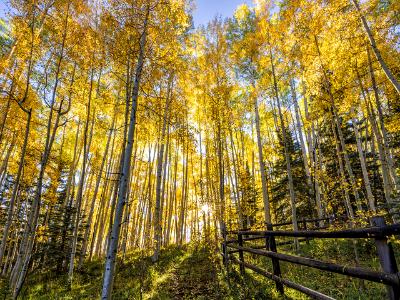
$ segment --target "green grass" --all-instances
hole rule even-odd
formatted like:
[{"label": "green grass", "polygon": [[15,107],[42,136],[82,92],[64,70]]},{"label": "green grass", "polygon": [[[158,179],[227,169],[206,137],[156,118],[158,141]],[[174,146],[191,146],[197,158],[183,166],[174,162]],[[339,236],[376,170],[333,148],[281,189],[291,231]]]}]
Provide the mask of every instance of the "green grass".
[{"label": "green grass", "polygon": [[[343,275],[331,273],[285,262],[280,262],[282,277],[330,296],[336,299],[386,299],[386,289],[384,285],[367,281],[363,281]],[[278,247],[278,252],[299,255],[305,257],[313,258],[348,266],[356,266],[354,247],[353,241],[339,239],[335,240],[312,240],[307,244],[302,242],[300,252],[296,254],[289,246]],[[242,280],[241,283],[248,286],[248,291],[243,291],[237,294],[242,297],[245,296],[256,295],[254,299],[280,299],[284,298],[275,291],[273,281],[265,278],[246,268],[246,275],[244,279],[240,279],[238,272],[239,268],[236,265],[230,273],[236,280]],[[358,253],[360,267],[376,270],[380,270],[380,266],[373,241],[367,240],[359,240],[356,245]],[[247,253],[245,255],[245,261],[267,270],[272,273],[272,266],[270,258],[260,257]],[[285,295],[286,299],[308,299],[308,297],[301,293],[285,287]],[[395,252],[398,253],[398,246],[395,244]]]},{"label": "green grass", "polygon": [[[128,254],[123,264],[119,264],[113,290],[113,299],[223,299],[228,293],[221,271],[220,262],[216,254],[208,248],[186,246],[182,248],[171,247],[162,251],[158,263],[153,263],[150,256],[146,256],[143,252],[133,252]],[[82,270],[75,272],[72,287],[69,286],[67,276],[63,274],[56,274],[52,272],[30,274],[21,294],[22,299],[48,300],[59,299],[99,299],[102,283],[103,261],[94,261],[86,264]],[[3,279],[2,290],[0,294],[0,298],[9,299],[10,296],[5,285],[5,279]]]},{"label": "green grass", "polygon": [[[246,276],[240,277],[237,265],[230,265],[228,274],[224,269],[219,254],[208,248],[193,245],[189,245],[181,248],[171,247],[162,251],[159,262],[153,263],[150,257],[143,252],[132,252],[127,255],[123,263],[118,264],[116,277],[113,292],[113,299],[147,299],[151,300],[162,299],[230,299],[234,300],[249,299],[308,299],[305,295],[292,289],[286,288],[284,297],[276,292],[274,282],[246,269]],[[85,264],[83,270],[75,272],[73,283],[70,288],[66,275],[49,272],[30,274],[22,292],[22,299],[48,300],[59,299],[99,299],[102,283],[103,261],[95,261]],[[384,285],[355,279],[342,275],[330,273],[287,263],[281,261],[282,276],[285,278],[338,299],[386,299],[386,290]],[[299,255],[337,263],[347,266],[355,266],[353,241],[339,240],[312,240],[308,243],[302,243]],[[376,270],[380,269],[379,261],[376,255],[373,241],[360,240],[357,245],[357,249],[360,259],[360,266]],[[256,256],[249,254],[245,254],[245,260],[271,272],[272,268],[270,259]],[[1,282],[0,299],[9,299],[4,277]],[[290,246],[282,246],[277,249],[282,253],[294,253]],[[395,245],[396,254],[400,245]]]}]

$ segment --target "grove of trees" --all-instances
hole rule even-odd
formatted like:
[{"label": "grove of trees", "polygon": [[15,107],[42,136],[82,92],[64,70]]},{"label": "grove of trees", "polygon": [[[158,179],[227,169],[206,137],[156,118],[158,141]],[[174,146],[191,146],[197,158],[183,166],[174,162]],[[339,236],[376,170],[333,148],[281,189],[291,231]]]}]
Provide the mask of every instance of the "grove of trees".
[{"label": "grove of trees", "polygon": [[256,0],[253,7],[240,5],[234,15],[226,20],[217,17],[205,27],[193,28],[191,0],[12,0],[8,20],[0,22],[0,271],[8,280],[14,299],[18,296],[27,277],[41,269],[51,269],[68,274],[70,282],[86,260],[103,259],[105,263],[102,298],[110,300],[117,259],[123,260],[128,251],[139,248],[151,253],[154,261],[158,260],[161,249],[171,244],[182,245],[191,241],[218,245],[222,229],[265,228],[266,224],[291,221],[295,231],[299,219],[339,216],[356,221],[369,215],[388,214],[393,222],[399,221],[400,195],[400,2],[393,0],[278,1]]}]

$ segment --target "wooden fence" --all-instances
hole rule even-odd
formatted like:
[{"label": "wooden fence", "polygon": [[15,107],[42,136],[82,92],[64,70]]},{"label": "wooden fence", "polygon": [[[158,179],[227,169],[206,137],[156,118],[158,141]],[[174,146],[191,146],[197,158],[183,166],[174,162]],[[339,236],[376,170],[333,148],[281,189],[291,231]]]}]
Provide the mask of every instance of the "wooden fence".
[{"label": "wooden fence", "polygon": [[[266,231],[240,231],[234,232],[238,239],[228,239],[228,234],[225,230],[223,234],[222,253],[224,264],[228,267],[229,262],[239,264],[241,274],[244,275],[246,267],[274,281],[279,292],[283,295],[285,286],[295,289],[315,299],[335,299],[331,297],[297,283],[293,282],[282,277],[280,266],[280,260],[293,264],[305,266],[329,272],[341,274],[360,279],[380,283],[386,285],[389,300],[400,299],[400,276],[391,243],[387,241],[387,237],[400,234],[400,224],[392,225],[387,226],[383,217],[371,217],[371,227],[356,229],[336,231],[305,230],[295,231],[272,230],[275,227],[288,224],[281,224],[269,225]],[[350,267],[320,260],[293,255],[278,253],[277,246],[288,242],[277,244],[274,237],[290,237],[307,241],[312,238],[331,239],[341,238],[348,239],[374,239],[382,271],[377,271],[359,267]],[[260,256],[271,258],[273,274],[259,267],[246,262],[244,256],[245,252]],[[260,250],[260,247],[250,247],[245,244],[247,241],[265,239],[265,244]],[[320,221],[318,220],[302,220],[303,224],[310,222]],[[234,255],[238,254],[238,258]]]}]

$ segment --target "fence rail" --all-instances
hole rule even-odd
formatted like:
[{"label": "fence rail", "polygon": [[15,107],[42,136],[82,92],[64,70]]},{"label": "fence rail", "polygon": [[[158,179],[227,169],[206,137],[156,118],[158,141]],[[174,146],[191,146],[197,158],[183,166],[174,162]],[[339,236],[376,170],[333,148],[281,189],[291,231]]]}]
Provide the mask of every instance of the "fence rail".
[{"label": "fence rail", "polygon": [[[293,231],[279,230],[273,231],[273,226],[269,225],[268,230],[260,231],[247,231],[249,230],[236,231],[237,239],[227,239],[227,232],[224,232],[224,241],[222,245],[223,256],[226,267],[230,261],[239,265],[241,274],[245,275],[245,268],[250,269],[276,282],[276,289],[283,294],[285,286],[295,289],[306,294],[315,299],[334,299],[328,296],[304,286],[286,279],[282,278],[280,267],[280,261],[284,261],[296,265],[300,265],[334,273],[345,275],[355,278],[385,284],[387,289],[388,297],[391,300],[400,299],[400,278],[393,250],[391,243],[387,241],[387,237],[400,234],[400,224],[392,225],[387,226],[383,217],[371,217],[371,223],[372,227],[356,229],[335,231],[302,230],[298,231]],[[303,241],[307,241],[311,238],[334,239],[338,238],[351,239],[367,238],[374,239],[382,271],[377,271],[359,267],[350,267],[320,260],[293,255],[278,253],[277,249],[277,245],[289,244],[286,242],[276,243],[275,237],[291,237]],[[245,262],[244,253],[250,253],[254,255],[271,258],[273,273],[268,272],[257,266]],[[248,241],[258,240],[265,239],[265,246],[254,246],[252,247],[244,245]],[[235,258],[234,254],[238,254],[240,259]],[[318,220],[308,220],[313,222]]]}]

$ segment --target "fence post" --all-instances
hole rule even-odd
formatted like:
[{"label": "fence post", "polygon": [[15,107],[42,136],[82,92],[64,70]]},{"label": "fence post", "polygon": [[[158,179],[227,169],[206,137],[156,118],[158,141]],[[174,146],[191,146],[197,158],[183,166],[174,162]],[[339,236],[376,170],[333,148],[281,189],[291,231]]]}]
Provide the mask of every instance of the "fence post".
[{"label": "fence post", "polygon": [[225,226],[223,226],[222,231],[223,239],[222,248],[223,258],[223,262],[226,268],[228,266],[227,243],[227,235],[226,231]]},{"label": "fence post", "polygon": [[[265,246],[267,251],[271,250],[270,249],[270,241],[269,236],[266,236],[265,241]],[[271,224],[267,224],[269,223],[265,222],[266,229],[269,230],[271,230],[268,228],[273,228],[273,225]]]},{"label": "fence post", "polygon": [[[388,243],[386,237],[382,236],[376,236],[375,239],[375,243],[380,261],[381,266],[384,272],[391,273],[397,273],[398,269],[395,258],[392,246],[390,242]],[[400,299],[400,286],[391,286],[387,285],[388,296],[390,300],[395,300]],[[385,222],[384,217],[380,216],[376,216],[371,218],[371,225],[377,227],[384,227],[386,226]]]},{"label": "fence post", "polygon": [[[279,259],[275,258],[271,258],[273,269],[273,274],[279,277],[281,277],[281,273]],[[275,237],[269,234],[268,239],[268,246],[270,250],[271,251],[276,253],[277,251]],[[283,284],[280,282],[275,281],[275,285],[276,283],[276,288],[280,294],[284,295],[284,291]],[[272,224],[267,224],[267,230],[269,231],[273,231],[273,228]]]},{"label": "fence post", "polygon": [[[241,233],[239,231],[238,234],[238,243],[240,247],[243,247],[243,237]],[[239,249],[239,258],[241,262],[244,262],[244,257],[243,250]],[[243,277],[245,274],[245,269],[244,265],[240,264],[240,272]]]},{"label": "fence post", "polygon": [[[306,231],[307,231],[307,222],[305,219],[301,222],[303,222],[303,230]],[[309,244],[309,239],[307,236],[306,240],[306,244]]]}]

